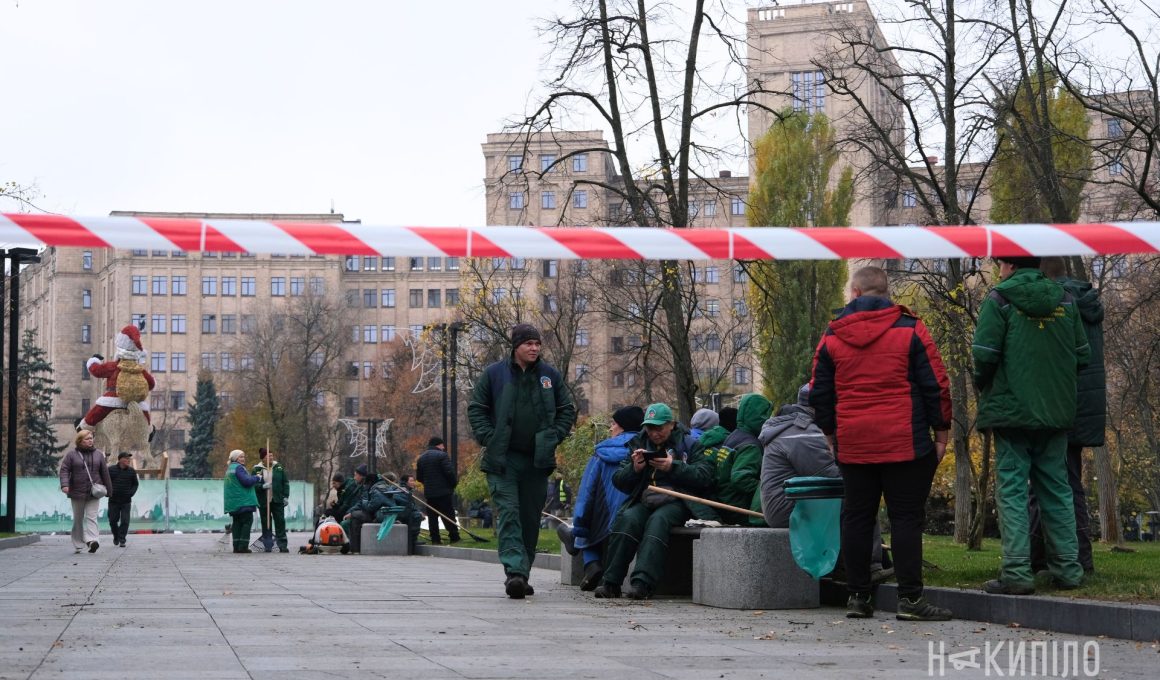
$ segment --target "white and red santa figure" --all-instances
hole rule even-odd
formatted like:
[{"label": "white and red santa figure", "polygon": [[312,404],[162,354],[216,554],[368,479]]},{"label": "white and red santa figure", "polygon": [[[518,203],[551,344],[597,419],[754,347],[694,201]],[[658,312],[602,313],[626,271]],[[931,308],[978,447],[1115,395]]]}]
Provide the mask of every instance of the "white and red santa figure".
[{"label": "white and red santa figure", "polygon": [[[142,364],[146,355],[142,346],[139,329],[134,325],[127,325],[116,335],[114,360],[106,361],[102,355],[94,354],[85,365],[92,376],[106,379],[106,390],[79,423],[77,428],[92,430],[114,409],[126,409],[130,400],[138,405],[147,422],[151,422],[150,418],[148,394],[155,387],[155,380]],[[119,379],[123,383],[118,387]]]}]

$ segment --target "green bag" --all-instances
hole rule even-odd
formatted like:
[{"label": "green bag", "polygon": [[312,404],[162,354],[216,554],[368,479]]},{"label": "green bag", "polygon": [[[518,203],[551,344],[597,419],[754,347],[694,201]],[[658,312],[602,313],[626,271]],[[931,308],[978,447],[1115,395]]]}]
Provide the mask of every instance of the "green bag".
[{"label": "green bag", "polygon": [[397,511],[388,513],[381,521],[380,528],[376,536],[376,541],[382,541],[385,536],[389,533],[395,522],[398,514]]},{"label": "green bag", "polygon": [[840,523],[843,492],[840,479],[819,477],[798,477],[785,481],[786,496],[796,501],[790,517],[790,545],[796,564],[817,580],[832,572],[837,562],[840,545]]}]

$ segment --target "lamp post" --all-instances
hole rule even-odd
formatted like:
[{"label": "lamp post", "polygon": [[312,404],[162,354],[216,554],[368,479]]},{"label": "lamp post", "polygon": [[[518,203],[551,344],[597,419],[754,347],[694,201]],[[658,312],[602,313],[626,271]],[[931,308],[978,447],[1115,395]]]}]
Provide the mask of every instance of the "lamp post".
[{"label": "lamp post", "polygon": [[20,331],[19,322],[20,301],[19,296],[20,270],[21,264],[39,263],[40,259],[35,250],[24,248],[0,249],[0,267],[9,272],[9,277],[5,279],[0,271],[0,302],[3,298],[5,285],[8,281],[9,305],[9,319],[6,327],[2,312],[0,315],[0,343],[7,331],[8,347],[7,367],[0,350],[0,393],[7,386],[7,416],[5,428],[5,448],[7,459],[5,486],[6,496],[6,511],[0,519],[0,532],[16,532],[16,471],[17,387],[19,340]]},{"label": "lamp post", "polygon": [[366,424],[368,432],[368,443],[367,447],[368,459],[367,465],[369,474],[377,474],[377,427],[385,421],[380,418],[358,419],[359,423]]},{"label": "lamp post", "polygon": [[452,322],[448,328],[450,332],[449,353],[451,358],[450,365],[450,395],[449,399],[450,413],[450,437],[447,441],[453,469],[458,472],[458,409],[457,378],[458,334],[466,329],[466,325],[462,322]]}]

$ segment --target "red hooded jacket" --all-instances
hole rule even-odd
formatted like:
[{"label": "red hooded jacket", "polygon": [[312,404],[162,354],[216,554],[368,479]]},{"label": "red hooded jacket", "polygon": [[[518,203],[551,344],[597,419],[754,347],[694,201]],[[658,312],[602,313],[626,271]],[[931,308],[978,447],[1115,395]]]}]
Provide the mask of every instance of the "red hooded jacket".
[{"label": "red hooded jacket", "polygon": [[925,325],[907,309],[881,297],[863,295],[849,304],[829,326],[816,349],[810,403],[815,410],[815,421],[827,435],[834,435],[838,461],[845,464],[888,463],[910,461],[935,451],[931,430],[948,430],[952,420],[949,381],[940,355]]}]

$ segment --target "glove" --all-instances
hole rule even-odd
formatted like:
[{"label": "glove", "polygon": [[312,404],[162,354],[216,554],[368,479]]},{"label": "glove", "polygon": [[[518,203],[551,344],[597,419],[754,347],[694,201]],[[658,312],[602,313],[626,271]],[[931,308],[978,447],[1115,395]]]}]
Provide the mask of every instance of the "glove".
[{"label": "glove", "polygon": [[106,359],[103,355],[94,353],[92,357],[97,359],[103,362]]},{"label": "glove", "polygon": [[268,482],[266,483],[264,483],[261,488],[264,489],[270,489],[272,486],[272,484]]}]

